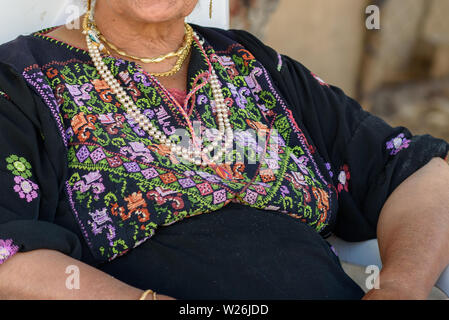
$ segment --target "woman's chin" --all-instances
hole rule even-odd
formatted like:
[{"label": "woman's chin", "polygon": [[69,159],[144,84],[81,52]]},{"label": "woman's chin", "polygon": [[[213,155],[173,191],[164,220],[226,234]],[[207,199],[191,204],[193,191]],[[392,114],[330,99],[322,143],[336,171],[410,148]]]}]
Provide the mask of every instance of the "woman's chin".
[{"label": "woman's chin", "polygon": [[151,0],[136,1],[131,0],[129,4],[123,3],[120,5],[124,11],[135,19],[149,23],[157,23],[175,20],[184,18],[190,14],[194,9],[198,1],[196,0],[174,0],[170,1],[164,0],[165,1]]},{"label": "woman's chin", "polygon": [[151,24],[163,23],[166,22],[182,19],[184,19],[188,14],[186,15],[178,13],[179,14],[171,14],[163,13],[159,14],[152,12],[148,14],[147,14],[140,12],[133,15],[133,19],[143,22]]}]

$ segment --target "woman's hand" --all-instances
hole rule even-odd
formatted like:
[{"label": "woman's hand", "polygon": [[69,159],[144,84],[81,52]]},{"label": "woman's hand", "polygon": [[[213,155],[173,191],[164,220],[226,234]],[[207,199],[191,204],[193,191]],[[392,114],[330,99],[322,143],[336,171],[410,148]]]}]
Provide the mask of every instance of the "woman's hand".
[{"label": "woman's hand", "polygon": [[[160,294],[157,294],[156,300],[158,301],[159,300],[176,300],[175,298],[168,296]],[[153,295],[149,295],[144,299],[147,300],[153,300]],[[145,291],[142,291],[142,295],[143,293]]]}]

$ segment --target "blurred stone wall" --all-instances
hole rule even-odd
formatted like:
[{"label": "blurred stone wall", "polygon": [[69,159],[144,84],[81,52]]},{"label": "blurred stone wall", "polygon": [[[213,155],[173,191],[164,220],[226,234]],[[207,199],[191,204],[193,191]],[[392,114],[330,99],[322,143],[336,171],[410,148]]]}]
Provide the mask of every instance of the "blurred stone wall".
[{"label": "blurred stone wall", "polygon": [[387,120],[391,124],[397,126],[402,125],[408,127],[415,134],[429,133],[435,136],[449,140],[449,18],[449,0],[390,0],[382,2],[382,29],[378,32],[367,32],[365,39],[365,47],[363,54],[358,95],[365,108]]},{"label": "blurred stone wall", "polygon": [[242,29],[250,32],[260,38],[263,39],[265,35],[269,20],[278,7],[279,1],[281,0],[230,0],[231,23],[231,27],[235,29]]},{"label": "blurred stone wall", "polygon": [[[298,60],[327,82],[337,84],[351,95],[355,94],[356,88],[354,81],[357,77],[363,46],[364,30],[360,27],[364,18],[364,0],[240,0],[231,0],[231,27],[242,28],[251,32],[262,38],[268,44],[280,52]],[[253,24],[253,21],[245,11],[264,12],[263,17]],[[263,19],[263,23],[258,22]]]},{"label": "blurred stone wall", "polygon": [[[349,95],[361,102],[364,108],[380,116],[392,125],[402,125],[408,127],[416,134],[427,133],[449,140],[449,0],[249,0],[231,0],[231,26],[248,30],[263,39],[267,44],[301,62],[327,82],[340,87]],[[367,30],[365,26],[365,8],[371,4],[379,5],[381,12],[381,30]]]}]

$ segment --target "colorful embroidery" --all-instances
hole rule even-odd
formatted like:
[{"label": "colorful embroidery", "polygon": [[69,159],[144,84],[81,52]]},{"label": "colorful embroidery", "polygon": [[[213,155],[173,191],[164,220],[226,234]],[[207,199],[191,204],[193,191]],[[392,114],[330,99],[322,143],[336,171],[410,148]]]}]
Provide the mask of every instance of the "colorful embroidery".
[{"label": "colorful embroidery", "polygon": [[[186,98],[186,104],[182,105],[155,79],[133,63],[105,56],[104,61],[141,110],[160,130],[181,140],[190,136],[180,136],[176,129],[188,127],[181,113],[188,109],[189,121],[199,123],[198,129],[203,137],[213,136],[217,126],[214,114],[215,107],[210,86],[206,81],[213,66],[222,85],[226,103],[230,109],[230,121],[234,129],[235,147],[228,155],[230,163],[216,170],[184,163],[173,157],[167,149],[150,138],[126,114],[108,87],[101,80],[87,53],[78,50],[77,57],[66,61],[54,61],[41,66],[35,65],[26,69],[23,75],[52,111],[68,149],[69,179],[66,185],[73,212],[95,257],[102,261],[114,259],[153,236],[159,226],[165,226],[189,217],[218,210],[232,202],[238,202],[260,209],[280,211],[310,225],[318,232],[324,230],[337,206],[336,194],[319,169],[326,170],[323,162],[319,168],[316,155],[287,107],[275,89],[267,72],[255,58],[239,44],[230,42],[224,51],[216,51],[204,40],[204,52],[195,41],[192,55],[198,70],[190,81],[192,89]],[[213,65],[207,63],[206,54]]]},{"label": "colorful embroidery", "polygon": [[405,134],[401,133],[395,138],[394,138],[386,143],[386,146],[387,150],[390,150],[390,155],[395,155],[399,153],[400,151],[409,147],[411,140],[405,138]]},{"label": "colorful embroidery", "polygon": [[19,195],[21,199],[26,199],[28,203],[38,197],[38,192],[39,188],[36,184],[31,181],[27,179],[25,179],[21,176],[16,176],[15,175],[14,180],[16,184],[14,187],[14,191],[19,194]]},{"label": "colorful embroidery", "polygon": [[18,194],[21,199],[26,199],[27,202],[31,202],[33,200],[38,197],[38,193],[39,189],[38,185],[29,179],[32,175],[31,171],[32,167],[28,161],[24,158],[16,155],[12,155],[6,158],[7,165],[7,169],[10,170],[15,177],[14,178],[15,186],[13,187],[14,191]]},{"label": "colorful embroidery", "polygon": [[31,166],[28,161],[27,162],[25,158],[16,156],[17,155],[12,155],[6,158],[7,163],[7,169],[11,171],[15,176],[20,176],[26,179],[31,177],[32,175],[30,169],[31,171]]},{"label": "colorful embroidery", "polygon": [[0,265],[4,263],[4,262],[15,254],[19,251],[19,247],[13,244],[13,243],[12,239],[10,239],[4,240],[0,239]]},{"label": "colorful embroidery", "polygon": [[349,181],[351,177],[348,165],[344,165],[341,169],[341,170],[338,176],[338,181],[339,183],[337,187],[338,192],[341,193],[344,189],[344,191],[349,192]]},{"label": "colorful embroidery", "polygon": [[328,171],[331,178],[333,178],[334,174],[332,170],[332,167],[330,163],[325,163],[326,168]]},{"label": "colorful embroidery", "polygon": [[283,66],[283,62],[282,55],[278,53],[277,56],[278,56],[278,60],[277,71],[279,72],[281,71]]}]

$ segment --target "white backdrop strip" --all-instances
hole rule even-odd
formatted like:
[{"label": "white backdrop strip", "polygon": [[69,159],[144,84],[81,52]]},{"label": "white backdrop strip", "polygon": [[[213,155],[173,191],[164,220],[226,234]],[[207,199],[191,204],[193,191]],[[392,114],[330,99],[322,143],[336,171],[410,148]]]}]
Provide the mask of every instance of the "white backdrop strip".
[{"label": "white backdrop strip", "polygon": [[[11,2],[0,10],[0,27],[2,31],[0,35],[0,44],[15,39],[17,36],[30,33],[44,28],[61,25],[70,21],[84,10],[83,0],[18,0]],[[214,6],[213,19],[209,20],[209,0],[199,0],[199,4],[191,16],[188,17],[188,22],[206,26],[216,27],[225,29],[229,29],[229,0],[214,0]]]}]

